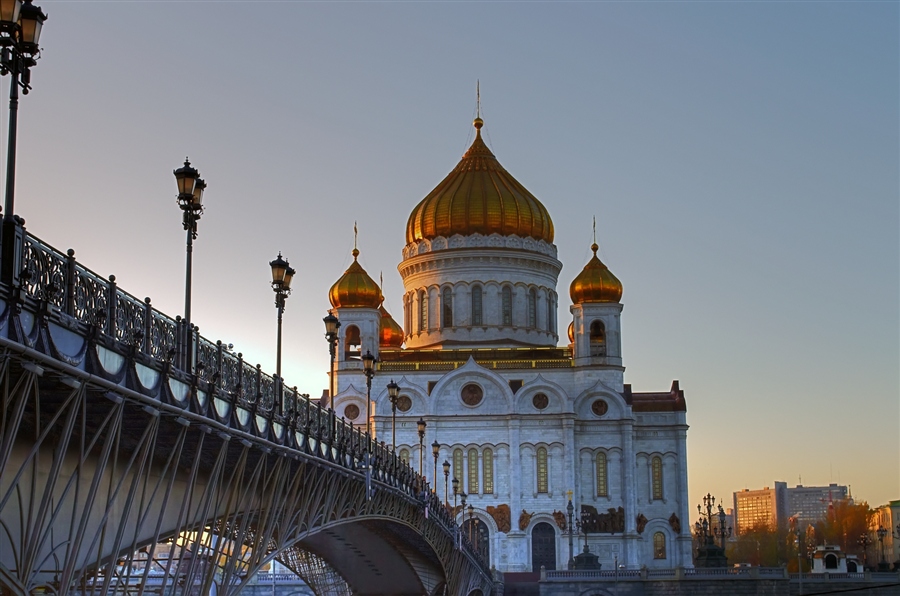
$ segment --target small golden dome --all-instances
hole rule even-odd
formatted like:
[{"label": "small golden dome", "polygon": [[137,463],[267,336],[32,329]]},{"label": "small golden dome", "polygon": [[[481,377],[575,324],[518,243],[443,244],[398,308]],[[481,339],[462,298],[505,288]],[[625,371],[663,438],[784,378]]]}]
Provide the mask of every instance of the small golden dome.
[{"label": "small golden dome", "polygon": [[406,237],[407,243],[442,236],[448,238],[455,234],[467,235],[476,234],[489,235],[495,233],[505,236],[514,235],[552,242],[554,237],[553,223],[547,210],[536,198],[506,171],[483,141],[481,135],[483,120],[479,117],[474,120],[476,138],[452,172],[427,196],[414,208],[408,220]]},{"label": "small golden dome", "polygon": [[399,325],[386,310],[383,306],[379,306],[379,312],[381,313],[380,328],[380,347],[385,348],[400,348],[404,340],[404,334],[402,329]]},{"label": "small golden dome", "polygon": [[618,303],[622,297],[623,287],[621,283],[597,257],[598,246],[595,242],[591,247],[594,254],[582,271],[573,281],[570,286],[570,294],[573,304],[590,303]]},{"label": "small golden dome", "polygon": [[574,343],[574,322],[570,322],[568,326],[568,330],[567,332],[568,338],[570,343]]},{"label": "small golden dome", "polygon": [[329,292],[330,303],[335,308],[378,308],[383,300],[382,293],[378,285],[364,270],[357,260],[359,252],[355,247],[352,252],[354,261],[341,277],[331,288]]}]

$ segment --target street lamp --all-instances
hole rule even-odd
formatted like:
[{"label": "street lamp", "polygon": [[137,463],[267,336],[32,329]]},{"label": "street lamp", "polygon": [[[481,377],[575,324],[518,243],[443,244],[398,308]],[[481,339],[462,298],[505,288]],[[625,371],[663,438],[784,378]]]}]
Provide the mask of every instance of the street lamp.
[{"label": "street lamp", "polygon": [[370,425],[371,413],[371,389],[372,379],[375,374],[375,366],[377,359],[367,350],[366,354],[362,356],[364,368],[364,372],[366,379],[367,392],[366,409],[366,432],[369,438],[371,436],[371,429]]},{"label": "street lamp", "polygon": [[574,523],[573,517],[574,513],[574,506],[572,500],[572,491],[567,491],[568,503],[566,508],[567,512],[568,528],[568,538],[569,556],[568,569],[570,570],[574,569],[573,545]]},{"label": "street lamp", "polygon": [[283,388],[282,365],[282,322],[286,299],[291,293],[290,285],[293,276],[296,272],[282,256],[280,252],[274,261],[270,262],[272,277],[272,288],[276,295],[275,303],[277,311],[277,340],[276,363],[278,410],[281,414],[282,404]]},{"label": "street lamp", "polygon": [[450,479],[450,463],[445,459],[443,464],[444,468],[444,507],[450,507],[450,497],[449,492],[447,489],[447,483]]},{"label": "street lamp", "polygon": [[388,394],[391,405],[392,415],[391,425],[392,447],[392,451],[396,451],[396,411],[400,388],[392,379],[388,384],[387,387]]},{"label": "street lamp", "polygon": [[459,479],[454,476],[451,483],[452,485],[454,497],[454,512],[457,506],[457,496],[459,492]]},{"label": "street lamp", "polygon": [[863,532],[860,536],[857,542],[863,548],[864,554],[864,568],[868,568],[868,545],[871,544],[871,540],[867,532]]},{"label": "street lamp", "polygon": [[433,490],[436,494],[437,486],[437,471],[438,461],[440,449],[440,444],[435,440],[432,444],[432,450],[434,462],[433,486]]},{"label": "street lamp", "polygon": [[470,543],[474,545],[477,553],[478,551],[478,545],[474,541],[473,532],[474,524],[473,520],[474,514],[474,509],[473,505],[469,504],[467,511],[468,511],[469,521],[469,539]]},{"label": "street lamp", "polygon": [[325,337],[329,344],[330,363],[329,396],[329,400],[333,406],[336,391],[335,384],[335,376],[334,367],[336,352],[336,346],[338,339],[338,334],[337,332],[341,325],[340,321],[330,312],[323,320],[326,330]]},{"label": "street lamp", "polygon": [[11,74],[9,113],[6,190],[4,205],[2,233],[2,281],[10,284],[18,274],[16,264],[17,238],[22,232],[21,226],[24,222],[14,216],[15,177],[17,132],[18,93],[21,86],[23,94],[28,94],[30,90],[31,67],[35,67],[40,54],[39,41],[43,23],[48,17],[30,0],[1,0],[0,8],[0,75]]},{"label": "street lamp", "polygon": [[881,560],[879,563],[879,571],[888,571],[888,565],[885,559],[884,548],[884,539],[887,535],[888,531],[884,526],[880,524],[876,531],[877,536],[880,543],[880,548]]},{"label": "street lamp", "polygon": [[183,324],[184,338],[183,368],[187,371],[193,371],[192,355],[191,302],[192,267],[192,260],[193,240],[197,238],[197,223],[203,211],[202,199],[206,184],[199,176],[199,172],[191,166],[187,157],[182,168],[174,170],[178,189],[177,203],[183,212],[183,227],[186,232],[186,260],[184,320]]},{"label": "street lamp", "polygon": [[419,440],[419,445],[420,449],[419,453],[420,457],[419,458],[420,462],[419,471],[420,476],[424,475],[423,469],[424,455],[423,445],[425,433],[425,431],[427,424],[421,416],[417,422],[417,429]]}]

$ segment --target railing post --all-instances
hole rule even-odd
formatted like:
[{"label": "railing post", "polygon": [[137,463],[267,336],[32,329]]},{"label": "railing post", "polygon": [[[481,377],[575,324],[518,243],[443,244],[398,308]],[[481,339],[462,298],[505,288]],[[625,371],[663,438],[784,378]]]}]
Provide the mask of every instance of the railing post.
[{"label": "railing post", "polygon": [[110,275],[108,279],[109,281],[107,288],[107,307],[106,334],[113,339],[116,339],[117,311],[117,292],[116,279],[115,275]]},{"label": "railing post", "polygon": [[179,369],[183,368],[184,356],[183,349],[184,351],[184,330],[183,332],[184,322],[182,318],[179,314],[175,319],[175,360]]},{"label": "railing post", "polygon": [[[217,352],[216,373],[218,381],[222,381],[223,379],[224,351],[223,344],[221,340],[217,340]],[[217,381],[216,386],[221,385]]]},{"label": "railing post", "polygon": [[76,268],[75,251],[71,248],[67,250],[66,263],[66,276],[64,306],[64,312],[70,316],[74,316],[75,312],[75,298],[76,276]]},{"label": "railing post", "polygon": [[144,330],[143,328],[144,335],[143,352],[148,355],[152,353],[151,337],[152,329],[152,316],[151,297],[145,297],[144,302]]},{"label": "railing post", "polygon": [[255,401],[256,407],[254,408],[257,412],[262,405],[262,396],[261,369],[261,365],[257,363],[256,368],[256,392]]},{"label": "railing post", "polygon": [[237,355],[238,359],[236,384],[232,402],[232,405],[236,405],[241,398],[244,386],[243,379],[243,375],[244,371],[243,366],[244,365],[243,356],[240,351]]}]

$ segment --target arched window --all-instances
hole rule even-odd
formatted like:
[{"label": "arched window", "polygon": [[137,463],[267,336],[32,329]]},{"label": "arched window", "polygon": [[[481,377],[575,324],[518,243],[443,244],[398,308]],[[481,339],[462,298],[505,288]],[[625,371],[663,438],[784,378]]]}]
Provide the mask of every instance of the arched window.
[{"label": "arched window", "polygon": [[512,294],[510,286],[503,286],[501,293],[501,303],[502,325],[507,326],[512,326]]},{"label": "arched window", "polygon": [[346,328],[344,337],[345,353],[345,360],[355,356],[360,356],[360,344],[361,346],[360,332],[358,327],[354,325],[350,325]]},{"label": "arched window", "polygon": [[468,451],[468,494],[473,495],[478,494],[479,490],[478,483],[478,455],[477,450],[473,448]]},{"label": "arched window", "polygon": [[838,569],[838,559],[836,555],[830,553],[824,556],[824,561],[826,569]]},{"label": "arched window", "polygon": [[412,327],[411,323],[412,319],[412,294],[407,293],[404,299],[404,315],[405,335],[408,336],[412,333]]},{"label": "arched window", "polygon": [[409,463],[410,454],[409,450],[404,448],[405,449],[401,449],[399,453],[399,457],[401,461],[408,465]]},{"label": "arched window", "polygon": [[536,469],[537,475],[537,493],[549,493],[548,470],[548,454],[546,448],[541,447],[537,449],[536,457],[537,461]]},{"label": "arched window", "polygon": [[419,333],[427,331],[428,325],[428,299],[426,291],[419,291],[418,326]]},{"label": "arched window", "polygon": [[494,494],[493,483],[493,454],[491,448],[485,448],[482,453],[483,471],[483,494]]},{"label": "arched window", "polygon": [[596,459],[596,491],[597,496],[608,496],[607,455],[603,452],[598,452]]},{"label": "arched window", "polygon": [[472,325],[479,326],[483,324],[482,293],[482,288],[479,286],[474,286],[472,290],[471,300],[472,320]]},{"label": "arched window", "polygon": [[449,287],[444,287],[442,291],[441,303],[442,307],[442,315],[441,324],[442,328],[453,327],[453,316],[452,293],[452,289]]},{"label": "arched window", "polygon": [[659,456],[654,456],[651,460],[652,500],[663,500],[663,478],[662,461]]},{"label": "arched window", "polygon": [[606,356],[606,337],[605,326],[601,320],[595,320],[591,323],[590,330],[590,350],[591,356]]},{"label": "arched window", "polygon": [[653,559],[666,559],[666,540],[663,532],[656,532],[653,536]]},{"label": "arched window", "polygon": [[[464,464],[463,460],[464,458],[462,449],[455,449],[453,453],[453,478],[456,478],[460,483],[464,482],[465,477],[463,468]],[[462,488],[463,484],[460,484],[460,490],[464,490]]]},{"label": "arched window", "polygon": [[533,329],[537,327],[537,295],[536,290],[533,288],[528,291],[528,327]]}]

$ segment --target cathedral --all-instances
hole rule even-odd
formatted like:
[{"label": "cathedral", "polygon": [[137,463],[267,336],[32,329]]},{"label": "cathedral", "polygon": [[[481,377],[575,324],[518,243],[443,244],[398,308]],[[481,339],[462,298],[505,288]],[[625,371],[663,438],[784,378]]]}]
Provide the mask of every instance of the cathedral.
[{"label": "cathedral", "polygon": [[[338,318],[337,343],[327,402],[338,415],[373,433],[428,478],[431,488],[457,512],[457,519],[491,566],[507,573],[567,568],[586,545],[604,569],[693,566],[689,518],[686,447],[686,403],[676,380],[666,392],[636,392],[625,382],[621,342],[622,284],[595,253],[569,287],[568,346],[559,346],[557,280],[562,267],[554,242],[554,226],[547,208],[503,167],[481,138],[482,118],[474,120],[477,135],[459,163],[410,213],[399,268],[404,285],[402,326],[384,309],[382,290],[357,261],[357,248],[350,266],[330,289],[331,315]],[[374,373],[368,393],[365,366],[374,359]],[[570,501],[577,524],[570,525],[567,512]]]}]

